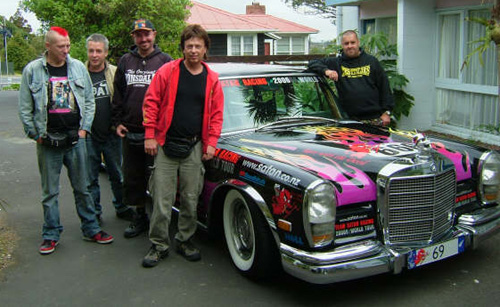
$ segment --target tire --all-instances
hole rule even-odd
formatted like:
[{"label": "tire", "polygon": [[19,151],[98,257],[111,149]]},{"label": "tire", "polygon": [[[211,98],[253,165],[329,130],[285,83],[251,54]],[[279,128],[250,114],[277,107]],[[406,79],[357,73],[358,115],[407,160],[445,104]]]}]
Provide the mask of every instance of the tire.
[{"label": "tire", "polygon": [[225,197],[223,212],[223,224],[224,232],[227,248],[230,254],[233,264],[242,275],[259,279],[273,276],[280,268],[279,255],[270,230],[260,211],[254,204],[250,202],[237,190],[230,190]]}]

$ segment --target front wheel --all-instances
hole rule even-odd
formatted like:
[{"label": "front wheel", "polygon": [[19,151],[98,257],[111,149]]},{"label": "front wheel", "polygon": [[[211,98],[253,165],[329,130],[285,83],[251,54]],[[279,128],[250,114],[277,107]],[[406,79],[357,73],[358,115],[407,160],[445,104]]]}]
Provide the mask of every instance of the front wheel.
[{"label": "front wheel", "polygon": [[232,190],[227,193],[224,203],[223,214],[223,219],[224,233],[227,247],[233,263],[238,270],[244,275],[258,278],[267,277],[277,272],[280,267],[278,253],[269,228],[260,211],[253,203],[249,203],[239,191]]}]

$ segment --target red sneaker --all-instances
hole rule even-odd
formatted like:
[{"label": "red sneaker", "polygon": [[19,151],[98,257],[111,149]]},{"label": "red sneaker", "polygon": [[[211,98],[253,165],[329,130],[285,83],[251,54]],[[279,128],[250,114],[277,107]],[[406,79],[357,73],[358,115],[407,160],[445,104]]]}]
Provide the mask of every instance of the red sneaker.
[{"label": "red sneaker", "polygon": [[58,245],[58,241],[45,239],[44,240],[40,246],[39,251],[40,254],[45,255],[53,253],[55,251],[55,247]]},{"label": "red sneaker", "polygon": [[112,242],[113,242],[114,238],[110,235],[103,231],[100,231],[92,237],[84,237],[84,241],[85,240],[98,243],[101,244],[108,244]]}]

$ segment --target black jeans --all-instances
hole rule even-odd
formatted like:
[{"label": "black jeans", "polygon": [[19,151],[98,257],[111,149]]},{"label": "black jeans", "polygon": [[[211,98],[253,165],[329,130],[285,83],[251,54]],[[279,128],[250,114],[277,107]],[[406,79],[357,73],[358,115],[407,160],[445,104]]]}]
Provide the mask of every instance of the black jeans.
[{"label": "black jeans", "polygon": [[149,179],[154,162],[154,157],[145,153],[144,144],[140,145],[135,142],[130,142],[127,138],[123,138],[123,174],[124,178],[123,185],[123,203],[129,206],[144,207],[149,198],[147,194],[147,188]]}]

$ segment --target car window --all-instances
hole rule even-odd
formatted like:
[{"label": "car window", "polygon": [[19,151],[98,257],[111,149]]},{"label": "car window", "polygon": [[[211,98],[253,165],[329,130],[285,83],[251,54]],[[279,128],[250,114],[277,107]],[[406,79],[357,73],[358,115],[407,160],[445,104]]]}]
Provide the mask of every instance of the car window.
[{"label": "car window", "polygon": [[223,132],[227,132],[258,127],[276,120],[280,117],[290,117],[311,116],[331,118],[339,118],[339,113],[336,107],[331,94],[317,76],[283,76],[248,78],[243,78],[220,80],[224,91],[225,103]]}]

